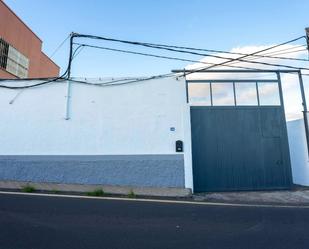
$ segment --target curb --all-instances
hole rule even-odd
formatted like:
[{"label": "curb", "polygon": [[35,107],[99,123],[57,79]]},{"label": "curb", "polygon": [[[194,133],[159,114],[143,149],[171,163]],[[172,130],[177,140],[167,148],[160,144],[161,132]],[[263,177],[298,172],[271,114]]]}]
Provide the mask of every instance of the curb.
[{"label": "curb", "polygon": [[0,195],[12,195],[29,196],[46,197],[63,198],[80,199],[97,200],[120,201],[141,202],[154,203],[169,204],[173,204],[178,205],[176,204],[195,205],[199,206],[222,207],[229,207],[233,208],[237,207],[242,208],[277,208],[292,209],[290,208],[297,209],[309,209],[309,205],[305,206],[285,205],[258,204],[241,204],[231,203],[209,202],[204,202],[184,200],[169,199],[149,198],[133,198],[123,197],[93,196],[70,195],[68,194],[56,194],[40,193],[36,193],[14,192],[0,191]]},{"label": "curb", "polygon": [[161,197],[180,197],[184,198],[193,196],[191,190],[186,188],[158,188],[146,187],[124,186],[96,185],[69,184],[47,183],[27,182],[23,181],[0,181],[0,189],[7,190],[22,190],[25,186],[29,186],[33,187],[36,191],[60,192],[69,193],[88,193],[100,189],[104,191],[104,193],[111,195],[127,195],[132,192],[136,195],[140,196]]}]

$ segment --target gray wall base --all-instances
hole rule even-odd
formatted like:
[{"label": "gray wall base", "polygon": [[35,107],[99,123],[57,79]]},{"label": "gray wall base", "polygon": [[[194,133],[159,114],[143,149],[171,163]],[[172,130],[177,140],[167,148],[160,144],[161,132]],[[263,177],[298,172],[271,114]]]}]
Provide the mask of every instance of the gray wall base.
[{"label": "gray wall base", "polygon": [[68,184],[81,184],[90,185],[97,184],[102,185],[146,187],[156,187],[163,188],[167,187],[178,188],[184,188],[184,163],[183,154],[173,154],[169,155],[51,155],[22,155],[0,156],[0,181],[16,181],[53,183]]},{"label": "gray wall base", "polygon": [[40,191],[54,191],[67,192],[84,193],[93,191],[99,189],[103,189],[104,192],[108,194],[125,195],[129,194],[132,190],[137,196],[143,196],[166,197],[188,197],[192,194],[190,189],[182,188],[160,188],[142,187],[120,186],[96,185],[67,184],[45,183],[32,182],[12,181],[0,181],[0,189],[7,190],[19,190],[28,185],[29,185]]}]

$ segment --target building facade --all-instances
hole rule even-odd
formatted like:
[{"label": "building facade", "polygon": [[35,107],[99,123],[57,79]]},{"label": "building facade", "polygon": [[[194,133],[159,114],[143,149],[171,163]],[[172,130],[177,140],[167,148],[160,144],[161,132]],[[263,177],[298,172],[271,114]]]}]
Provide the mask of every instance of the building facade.
[{"label": "building facade", "polygon": [[59,75],[59,67],[46,55],[42,51],[42,41],[19,17],[1,0],[0,1],[0,78],[36,78],[55,77]]},{"label": "building facade", "polygon": [[[180,78],[152,79],[148,81],[108,85],[112,78],[82,82],[74,81],[63,83],[58,82],[28,89],[22,92],[12,89],[0,89],[0,110],[2,122],[0,124],[0,187],[9,182],[25,183],[68,184],[87,186],[101,185],[104,189],[108,187],[137,188],[156,188],[189,192],[282,189],[288,189],[292,183],[308,185],[309,166],[303,120],[292,121],[286,125],[282,111],[283,107],[278,103],[254,106],[221,104],[217,106],[203,105],[196,105],[193,100],[192,84],[207,84],[200,82],[190,82]],[[29,81],[5,81],[5,85],[17,87],[27,85]],[[223,89],[213,85],[213,103],[219,103],[217,91]],[[265,82],[259,86],[261,103],[264,103],[263,92]],[[51,97],[54,101],[45,101]],[[179,151],[179,142],[183,143]],[[239,90],[237,84],[234,89]]]},{"label": "building facade", "polygon": [[[153,188],[192,189],[191,154],[189,107],[185,101],[186,95],[185,80],[165,79],[159,80],[150,80],[145,84],[126,84],[102,87],[71,82],[71,92],[67,98],[67,84],[56,82],[52,84],[25,90],[12,102],[18,91],[10,89],[0,89],[0,113],[4,121],[0,125],[0,136],[0,144],[5,145],[0,147],[0,186],[2,181],[19,181],[65,184],[100,185],[109,186]],[[6,85],[21,86],[30,82],[18,80],[5,81]],[[177,151],[175,147],[175,141],[183,141],[184,151]],[[96,81],[100,84],[111,81],[110,78]],[[46,101],[51,95],[54,101]],[[7,127],[12,127],[8,132]]]}]

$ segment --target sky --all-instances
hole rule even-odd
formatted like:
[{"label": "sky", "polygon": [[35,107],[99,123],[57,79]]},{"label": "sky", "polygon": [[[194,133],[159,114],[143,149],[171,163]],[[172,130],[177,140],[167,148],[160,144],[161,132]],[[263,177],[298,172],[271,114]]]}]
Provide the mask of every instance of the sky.
[{"label": "sky", "polygon": [[[259,72],[257,73],[195,73],[186,76],[187,80],[196,80],[219,79],[228,81],[223,83],[212,83],[212,96],[214,105],[234,105],[234,97],[233,86],[230,79],[239,79],[244,80],[248,79],[263,80],[258,83],[259,100],[261,105],[280,105],[280,96],[277,82],[271,83],[262,82],[265,80],[277,80],[276,73],[263,73]],[[280,73],[282,85],[285,109],[287,120],[293,120],[302,118],[302,102],[300,89],[298,75],[293,73]],[[235,83],[235,87],[236,101],[237,105],[257,105],[258,101],[257,92],[255,82],[245,82],[239,83]],[[202,83],[192,84],[189,84],[189,96],[190,102],[196,105],[210,105],[210,87],[209,83]],[[308,52],[302,48],[301,50],[295,45],[287,44],[271,50],[274,53],[284,49],[290,49],[286,51],[299,51],[288,55],[291,58],[308,58]],[[289,61],[291,63],[275,58],[258,58],[254,57],[251,61],[258,62],[263,62],[275,64],[291,64],[294,66],[305,67],[309,67],[309,62]],[[198,70],[197,69],[205,67],[205,63],[213,63],[218,64],[227,60],[222,59],[205,57],[198,63],[192,63],[185,68]],[[257,51],[263,50],[269,48],[269,46],[244,46],[230,50],[233,52],[248,54]],[[240,66],[250,68],[269,69],[269,66],[252,64],[248,62],[233,62],[233,66]],[[308,100],[309,86],[308,76],[303,76]],[[240,55],[231,55],[226,53],[219,56],[236,58]],[[221,66],[220,69],[230,69],[232,68]]]},{"label": "sky", "polygon": [[[64,0],[46,0],[42,1],[32,0],[4,0],[7,4],[43,41],[43,51],[50,56],[56,48],[72,31],[79,33],[90,34],[123,39],[157,43],[162,43],[223,50],[230,50],[247,46],[257,46],[275,44],[303,35],[305,27],[309,25],[308,15],[309,11],[309,0],[258,0],[254,1],[242,0],[222,0],[218,1],[202,0],[150,0],[146,1],[138,0]],[[171,61],[109,52],[86,48],[75,58],[72,70],[73,76],[94,77],[103,77],[152,75],[170,72],[171,69],[182,69],[188,64],[184,62]],[[64,70],[67,64],[68,56],[68,41],[52,58]],[[134,47],[122,46],[106,42],[86,41],[92,44],[155,53],[159,52]],[[198,60],[203,58],[194,56],[186,56],[185,58]],[[78,42],[85,42],[81,38]]]},{"label": "sky", "polygon": [[[53,54],[55,50],[68,36],[72,32],[95,35],[119,39],[194,47],[246,53],[251,53],[258,50],[287,41],[305,34],[304,28],[309,26],[309,0],[251,0],[220,0],[215,1],[205,0],[150,0],[146,1],[138,0],[46,0],[42,1],[32,0],[5,0],[6,4],[43,40],[43,51],[49,56]],[[150,49],[93,40],[79,39],[76,42],[119,49],[170,56],[174,56],[203,62],[201,63],[192,63],[166,60],[85,48],[77,55],[72,64],[72,76],[89,78],[108,77],[147,76],[168,73],[173,69],[196,68],[206,66],[202,63],[221,63],[220,59],[199,56],[178,54]],[[293,119],[300,117],[302,109],[297,77],[285,74],[282,79],[285,96],[287,119]],[[69,46],[68,39],[52,58],[64,72],[68,62]],[[294,58],[309,58],[306,51],[287,55]],[[298,66],[309,67],[309,63],[299,63],[291,61],[284,61],[287,64]],[[282,60],[273,59],[259,59],[258,61],[283,64]],[[252,90],[249,85],[247,91],[242,91],[242,96],[248,98],[253,94]],[[306,89],[306,93],[309,98],[309,77],[305,77],[304,81]],[[307,41],[303,39],[287,46],[305,45]],[[224,89],[221,93],[224,102],[230,96]],[[264,68],[253,64],[239,63],[240,66]],[[197,97],[200,98],[204,90],[196,88]],[[274,88],[267,88],[270,95],[274,92]],[[232,57],[228,53],[220,56]]]}]

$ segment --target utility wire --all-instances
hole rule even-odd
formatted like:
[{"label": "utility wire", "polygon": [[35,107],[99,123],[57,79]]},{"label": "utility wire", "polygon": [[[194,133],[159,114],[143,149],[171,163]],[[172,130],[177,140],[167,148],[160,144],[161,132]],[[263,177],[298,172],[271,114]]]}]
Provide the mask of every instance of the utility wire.
[{"label": "utility wire", "polygon": [[[220,50],[207,49],[197,48],[187,47],[168,45],[160,45],[158,46],[166,47],[182,49],[190,50],[195,51],[202,51],[218,53],[230,54],[237,55],[241,55],[245,56],[249,55],[249,54],[237,52],[233,52]],[[273,58],[285,60],[292,60],[309,61],[308,59],[303,59],[284,57],[277,57],[269,56],[266,54],[262,54],[260,55],[256,54],[251,56],[255,57],[268,58]],[[307,47],[304,45],[301,45],[288,49],[292,49],[298,47]],[[278,52],[280,51],[275,51]]]},{"label": "utility wire", "polygon": [[[255,52],[251,54],[247,54],[247,55],[235,58],[221,56],[215,55],[206,54],[200,53],[190,52],[182,50],[171,49],[167,48],[162,48],[162,49],[176,52],[183,53],[191,54],[209,57],[213,57],[215,58],[229,60],[224,62],[223,63],[222,65],[226,64],[230,62],[236,61],[262,65],[279,67],[283,67],[291,69],[298,69],[309,70],[309,68],[300,67],[296,67],[287,65],[270,63],[264,62],[260,62],[242,59],[268,50],[278,47],[276,46],[278,45],[265,49]],[[155,48],[159,48],[157,47],[152,47]],[[211,68],[206,68],[209,69]]]},{"label": "utility wire", "polygon": [[54,79],[42,82],[36,84],[21,86],[15,86],[1,85],[0,83],[0,88],[11,89],[24,89],[40,86],[48,84],[55,82],[62,81],[66,80],[66,79],[58,77],[59,78],[54,78]]},{"label": "utility wire", "polygon": [[[217,65],[216,63],[204,62],[197,60],[185,59],[176,57],[164,56],[157,55],[153,54],[137,52],[128,50],[123,50],[106,47],[101,46],[89,45],[89,44],[73,43],[80,46],[94,48],[112,51],[140,55],[153,57],[167,59],[183,61],[190,62],[202,63],[212,65]],[[303,49],[301,50],[286,52],[287,53],[292,53],[302,51],[307,49]],[[238,66],[234,68],[236,68],[255,69],[257,68],[239,67]],[[254,58],[251,60],[255,60],[260,58]],[[233,63],[231,63],[227,66],[233,67],[229,65],[233,64]],[[240,63],[238,62],[234,62],[235,65],[235,63]],[[271,58],[276,58],[274,57],[273,57]]]},{"label": "utility wire", "polygon": [[[300,39],[304,37],[305,36],[302,36],[286,42],[284,42],[280,44],[257,51],[252,53],[245,56],[240,57],[229,60],[218,64],[217,66],[221,66],[225,65],[230,62],[237,61],[239,61],[241,59],[254,55],[270,50],[284,45],[295,41]],[[197,72],[210,69],[210,68],[217,67],[215,66],[211,66],[206,68],[201,68],[194,72],[196,72]],[[192,72],[190,72],[184,75],[185,76],[189,74],[194,73]],[[299,68],[295,68],[299,70],[301,69]]]},{"label": "utility wire", "polygon": [[[278,55],[292,53],[294,53],[302,51],[307,51],[306,47],[305,49],[301,49],[295,50],[297,48],[301,47],[305,47],[304,45],[301,45],[297,46],[290,48],[283,49],[270,52],[263,54],[264,55],[272,55],[267,58],[278,58],[274,56]],[[232,65],[240,63],[241,62],[236,61],[228,64],[231,65]],[[250,59],[251,61],[259,59],[257,56],[256,58],[252,58]]]},{"label": "utility wire", "polygon": [[[215,57],[212,55],[208,55],[179,50],[180,51],[166,47],[161,47],[165,45],[159,44],[155,44],[135,42],[114,39],[95,36],[84,35],[73,33],[73,35],[70,35],[71,39],[75,37],[79,37],[97,39],[126,43],[134,45],[138,45],[152,48],[168,50],[174,52],[189,53],[197,55],[210,56]],[[200,69],[191,71],[183,76],[196,72],[207,69],[219,66],[227,66],[232,67],[229,65],[225,65],[231,62],[236,61],[251,62],[249,61],[241,60],[244,58],[256,55],[263,52],[270,50],[301,39],[302,37],[297,38],[277,45],[261,50],[260,50],[250,54],[246,54],[243,56],[236,58],[230,58],[222,57],[222,59],[227,59],[229,60],[218,64],[212,63],[212,65],[208,67],[204,67]],[[40,86],[54,82],[62,82],[68,80],[65,76],[68,69],[62,76],[50,79],[46,81],[31,85],[23,86],[14,86],[0,85],[0,88],[17,89],[23,89]],[[102,85],[123,84],[127,84],[132,83],[154,79],[177,76],[175,73],[168,73],[170,74],[165,74],[153,76],[146,78],[137,79],[125,81],[118,83],[114,81],[102,83]],[[85,46],[79,46],[74,52],[70,58],[70,63],[77,54],[78,49],[81,49]],[[302,68],[298,68],[286,65],[274,64],[267,64],[267,65],[283,67],[287,67],[291,68],[302,69]],[[171,57],[168,59],[175,59],[188,60],[175,57]],[[203,63],[204,62],[189,60],[193,62]],[[137,53],[139,52],[125,51],[131,53]],[[85,82],[84,83],[93,85],[93,83]],[[153,56],[158,57],[158,55],[151,55],[146,56]],[[160,58],[167,57],[168,56],[160,56]],[[254,63],[261,64],[263,63],[256,62]],[[308,68],[303,68],[305,70],[309,70]],[[248,69],[254,69],[252,68],[245,68]],[[260,68],[255,70],[261,70]]]},{"label": "utility wire", "polygon": [[[38,78],[34,78],[16,79],[0,79],[0,81],[33,81],[44,80],[44,81],[39,83],[30,85],[22,86],[15,86],[1,85],[0,83],[0,88],[11,89],[25,89],[40,86],[52,83],[61,81],[61,82],[66,80],[68,79],[64,76],[67,74],[67,69],[61,76],[57,77],[52,77]],[[70,34],[56,49],[51,56],[52,57],[62,46],[71,36]],[[72,61],[74,58],[75,57],[72,57]],[[75,52],[77,52],[76,50]]]},{"label": "utility wire", "polygon": [[70,37],[70,35],[66,37],[65,40],[63,40],[53,52],[50,56],[51,59],[60,49],[64,44]]},{"label": "utility wire", "polygon": [[[307,51],[307,49],[299,49],[301,50],[296,50],[292,51],[286,50],[288,52],[279,52],[281,53],[271,52],[267,53],[267,54],[274,55],[283,54],[294,53],[302,51]],[[228,64],[231,65],[235,64],[240,63],[240,61],[236,61]],[[250,59],[251,61],[261,59],[259,58],[255,57],[257,58],[252,58]],[[267,57],[270,58],[274,58],[274,59],[278,57]],[[307,59],[306,61],[308,62]]]},{"label": "utility wire", "polygon": [[81,44],[80,45],[76,43],[73,43],[79,45],[74,51],[72,55],[72,60],[77,57],[79,53],[83,50],[85,46]]},{"label": "utility wire", "polygon": [[94,85],[98,86],[110,84],[121,83],[130,81],[137,80],[145,79],[147,77],[140,78],[142,77],[138,78],[134,78],[132,77],[130,78],[126,78],[114,80],[115,79],[108,81],[106,81],[98,83],[92,83],[88,81],[84,80],[85,81],[72,78],[69,80],[73,82],[87,84]]},{"label": "utility wire", "polygon": [[[186,59],[175,57],[163,56],[152,54],[137,52],[133,51],[116,49],[100,46],[89,45],[89,44],[74,43],[75,45],[79,45],[78,49],[81,46],[100,49],[111,51],[120,52],[131,54],[133,54],[147,56],[158,58],[159,58],[182,61],[198,63],[202,64],[217,65],[219,64],[205,62],[201,61]],[[236,68],[250,69],[254,69],[259,70],[258,68],[253,68],[238,66],[231,66],[231,64],[227,65],[224,66]],[[290,48],[282,50],[277,50],[280,51],[285,51],[297,48],[295,47],[291,48]],[[298,50],[296,51],[290,51],[293,52],[298,52]],[[236,63],[240,63],[238,62],[233,62]],[[273,53],[275,52],[271,52],[269,53]],[[253,59],[257,59],[259,58],[255,58]]]},{"label": "utility wire", "polygon": [[[76,37],[95,39],[110,41],[127,44],[142,46],[147,47],[164,50],[175,52],[191,54],[195,55],[212,57],[222,59],[229,60],[222,63],[226,64],[233,61],[240,61],[250,63],[263,65],[280,67],[284,67],[292,69],[298,69],[309,70],[309,68],[300,68],[287,65],[275,64],[263,62],[259,62],[247,60],[244,60],[244,58],[258,54],[284,45],[290,43],[294,42],[303,38],[306,36],[302,36],[288,41],[265,49],[260,50],[250,54],[247,54],[243,56],[235,58],[225,57],[221,56],[202,53],[193,52],[184,50],[174,49],[161,44],[146,43],[116,39],[97,36],[78,34],[76,34]],[[204,70],[209,69],[213,67],[214,66],[207,68]],[[167,46],[171,46],[172,45],[167,45]]]},{"label": "utility wire", "polygon": [[174,73],[166,73],[168,74],[157,75],[148,77],[131,79],[121,80],[116,80],[100,83],[91,83],[86,81],[76,80],[73,79],[72,81],[70,78],[70,81],[78,83],[91,85],[96,86],[114,86],[130,84],[146,81],[157,79],[167,78],[176,76],[176,74]]},{"label": "utility wire", "polygon": [[[255,55],[242,53],[231,52],[220,50],[207,49],[201,48],[197,48],[181,46],[169,45],[165,44],[161,44],[142,42],[123,40],[117,39],[104,37],[89,35],[80,34],[76,34],[76,37],[81,37],[86,38],[97,39],[102,40],[115,42],[128,44],[135,45],[150,47],[172,48],[189,50],[198,51],[202,51],[218,53],[223,53],[240,55],[247,56],[256,56],[261,57],[264,55],[260,55],[254,54]],[[273,46],[273,48],[274,48],[290,43],[294,42],[301,39],[306,38],[305,36],[301,36],[299,37],[280,44]],[[264,51],[269,50],[267,47]],[[290,59],[294,59],[292,58],[287,58]],[[303,46],[305,45],[300,45]]]},{"label": "utility wire", "polygon": [[[76,43],[73,44],[78,45],[79,45],[78,49],[81,46],[93,48],[110,51],[125,53],[130,54],[139,55],[157,58],[164,59],[174,60],[181,61],[197,63],[211,65],[218,65],[215,63],[205,62],[197,60],[186,59],[177,57],[163,56],[154,54],[144,53],[134,51],[117,49],[107,47],[90,45],[86,44]],[[228,65],[225,67],[239,68],[253,70],[251,69],[256,69],[258,68],[254,68],[239,66],[232,66]]]},{"label": "utility wire", "polygon": [[[160,45],[165,46],[161,44],[145,43],[130,41],[116,39],[97,36],[81,34],[73,33],[73,38],[84,38],[95,39],[104,40],[123,43],[127,44],[143,46],[153,48],[162,49],[176,52],[180,52],[184,53],[189,51],[173,51],[175,50],[167,47],[160,47]],[[241,57],[236,58],[225,58],[229,61],[227,61],[207,67],[204,67],[199,70],[192,71],[186,74],[188,74],[202,70],[209,69],[217,66],[221,66],[233,61],[241,60],[241,59],[261,53],[284,45],[290,43],[294,42],[303,38],[305,37],[303,36],[296,38],[280,44],[261,50],[255,52],[250,54],[247,54]],[[300,70],[302,68],[298,68],[286,65],[274,64],[266,63],[252,62],[250,63],[262,64],[270,66],[282,67],[286,67]],[[247,61],[243,60],[243,62],[250,62],[251,61]],[[307,68],[303,68],[305,70],[309,69]],[[203,54],[201,55],[205,56],[207,55]],[[194,53],[198,55],[200,54],[196,53]],[[185,73],[184,76],[186,75]]]},{"label": "utility wire", "polygon": [[[306,46],[302,45],[298,45],[293,47],[277,50],[261,54],[264,55],[271,55],[272,58],[273,56],[282,54],[289,53],[288,51],[292,50],[302,48],[300,47],[304,48],[301,50],[307,50]],[[290,51],[292,52],[294,51]]]},{"label": "utility wire", "polygon": [[[115,49],[108,48],[104,47],[95,46],[84,44],[74,43],[78,45],[80,45],[74,50],[72,58],[74,59],[78,53],[84,46],[108,50],[133,54],[136,54],[148,56],[160,58],[177,60],[193,62],[205,64],[210,64],[213,66],[219,66],[223,64],[221,63],[217,64],[213,63],[209,63],[198,61],[185,59],[174,57],[161,56],[152,54],[148,54],[130,51]],[[132,79],[122,80],[114,80],[112,81],[95,84],[84,81],[81,81],[71,80],[78,83],[82,83],[92,85],[99,85],[103,86],[108,85],[121,85],[140,82],[149,80],[176,76],[176,74],[174,73],[170,73],[166,74],[159,75],[143,78],[136,79],[130,80]],[[61,76],[56,78],[52,78],[46,81],[31,85],[23,86],[14,86],[0,85],[0,88],[15,89],[23,89],[35,87],[44,85],[49,84],[53,82],[62,82],[69,79],[63,77],[64,75]],[[255,68],[251,68],[238,66],[225,65],[223,66],[229,67],[233,67],[238,68],[262,70],[262,69]],[[199,70],[194,70],[194,71],[186,74],[185,72],[184,76],[191,73],[201,71]],[[30,79],[33,80],[39,80],[37,79]]]},{"label": "utility wire", "polygon": [[[247,54],[238,52],[234,52],[219,50],[204,49],[198,48],[185,47],[175,46],[166,45],[161,47],[167,47],[184,49],[188,50],[197,51],[203,51],[210,52],[227,54],[238,55],[249,55]],[[309,60],[307,59],[296,58],[288,57],[277,57],[271,56],[266,53],[267,54],[260,54],[262,55],[255,54],[257,55],[252,55],[252,57],[263,58],[271,58],[284,60],[288,60],[303,61],[308,62]],[[306,47],[303,45],[299,45],[301,46],[296,46],[288,49],[293,49],[297,47]],[[274,52],[278,52],[280,51],[276,51]]]}]

